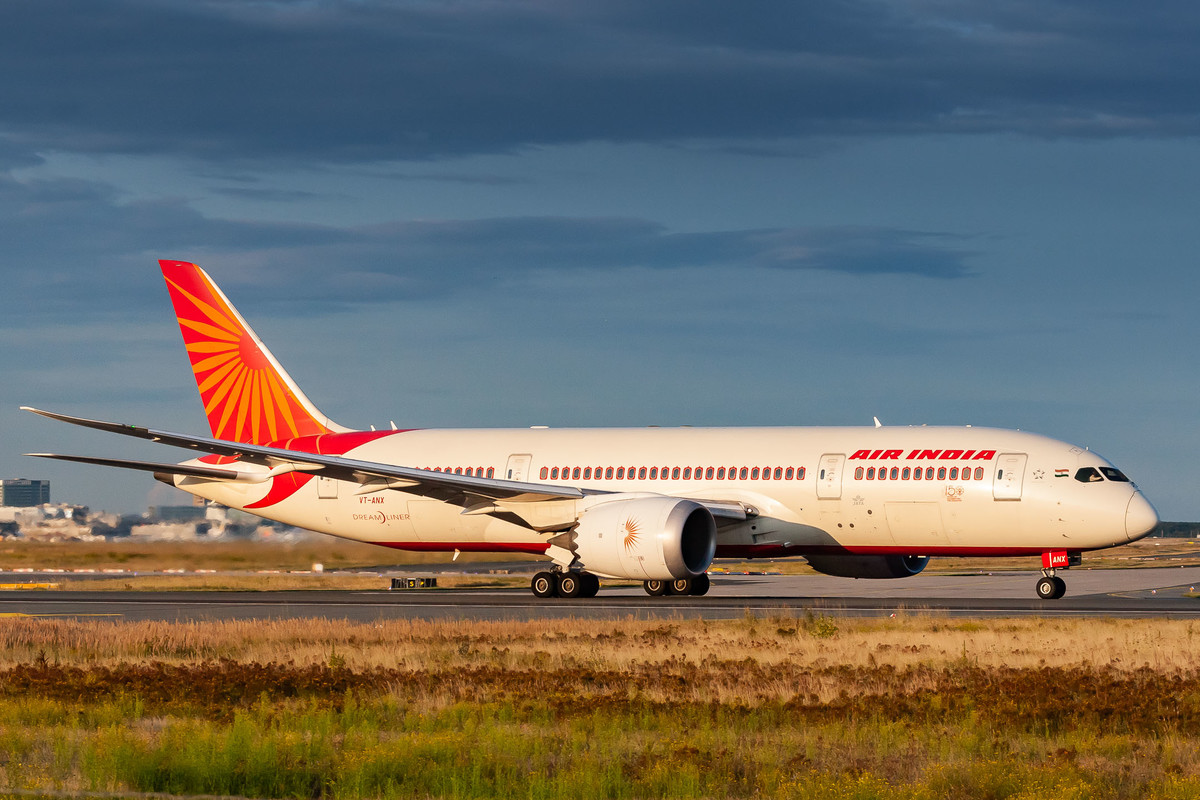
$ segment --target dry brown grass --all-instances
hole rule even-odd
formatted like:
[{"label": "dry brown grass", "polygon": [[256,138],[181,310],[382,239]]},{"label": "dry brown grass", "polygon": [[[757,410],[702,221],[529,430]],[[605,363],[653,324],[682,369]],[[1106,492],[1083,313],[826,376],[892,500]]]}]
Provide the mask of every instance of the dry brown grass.
[{"label": "dry brown grass", "polygon": [[1128,671],[1146,667],[1165,672],[1195,668],[1200,656],[1200,640],[1195,622],[1170,620],[1012,619],[983,622],[918,616],[879,620],[851,620],[778,616],[724,621],[650,621],[629,619],[611,622],[577,619],[522,621],[382,621],[362,624],[336,620],[221,621],[180,623],[18,618],[0,619],[0,667],[29,662],[41,656],[64,663],[86,665],[157,660],[172,664],[222,658],[248,662],[293,662],[298,665],[327,664],[333,652],[347,668],[397,667],[409,670],[439,670],[491,666],[520,668],[625,670],[639,665],[748,659],[764,668],[887,667],[899,670],[964,663],[986,668],[1099,667]]},{"label": "dry brown grass", "polygon": [[[0,541],[0,571],[20,568],[113,569],[160,571],[169,569],[238,571],[243,570],[307,570],[316,562],[328,569],[351,569],[387,565],[412,565],[449,563],[453,556],[449,553],[415,553],[335,538],[315,535],[310,539],[295,543],[267,541],[225,541],[149,542],[132,539],[116,539],[104,542],[47,542],[15,540]],[[478,554],[462,553],[455,563],[464,564],[483,562],[520,561],[529,559],[501,554]]]},{"label": "dry brown grass", "polygon": [[[398,797],[614,796],[911,798],[1064,796],[1109,798],[1194,797],[1200,789],[1200,685],[1194,623],[1166,620],[953,620],[925,615],[874,621],[780,616],[721,621],[553,620],[522,622],[288,620],[268,622],[110,622],[61,619],[0,619],[0,747],[12,750],[0,786],[102,788],[257,796]],[[313,781],[281,790],[275,778],[298,773]]]}]

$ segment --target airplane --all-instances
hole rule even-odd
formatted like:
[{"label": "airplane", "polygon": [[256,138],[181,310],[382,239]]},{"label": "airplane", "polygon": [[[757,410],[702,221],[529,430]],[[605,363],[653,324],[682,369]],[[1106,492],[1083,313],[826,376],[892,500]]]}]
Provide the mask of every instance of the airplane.
[{"label": "airplane", "polygon": [[300,528],[409,551],[521,553],[547,557],[552,565],[531,578],[531,591],[540,598],[594,597],[601,578],[640,581],[649,596],[706,594],[712,559],[803,556],[816,571],[833,576],[884,579],[920,574],[931,557],[1042,557],[1037,597],[1057,600],[1067,589],[1058,572],[1080,564],[1083,552],[1123,545],[1149,534],[1158,524],[1157,511],[1116,466],[1088,449],[1028,432],[980,427],[886,426],[861,427],[514,429],[354,430],[335,423],[310,401],[203,269],[189,262],[163,260],[160,264],[210,426],[210,438],[22,408],[45,417],[202,453],[180,464],[46,453],[26,455],[151,472],[157,480],[208,500]]}]

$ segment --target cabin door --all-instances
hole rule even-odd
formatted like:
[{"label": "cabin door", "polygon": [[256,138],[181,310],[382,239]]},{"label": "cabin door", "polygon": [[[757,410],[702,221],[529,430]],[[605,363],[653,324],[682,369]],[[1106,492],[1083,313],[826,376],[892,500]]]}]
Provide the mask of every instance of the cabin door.
[{"label": "cabin door", "polygon": [[840,499],[842,488],[842,475],[845,459],[845,454],[827,454],[822,456],[818,472],[817,497],[821,499]]},{"label": "cabin door", "polygon": [[531,454],[511,454],[508,459],[503,479],[515,481],[523,481],[527,480],[528,469],[532,459]]},{"label": "cabin door", "polygon": [[1027,458],[1027,454],[1001,453],[998,459],[997,469],[994,481],[993,495],[995,500],[1020,500],[1022,496],[1022,489],[1023,479]]}]

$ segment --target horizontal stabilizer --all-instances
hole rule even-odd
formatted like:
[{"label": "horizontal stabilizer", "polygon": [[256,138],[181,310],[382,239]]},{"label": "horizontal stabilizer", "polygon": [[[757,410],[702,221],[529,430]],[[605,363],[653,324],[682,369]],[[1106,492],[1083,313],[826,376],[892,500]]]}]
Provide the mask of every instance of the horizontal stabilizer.
[{"label": "horizontal stabilizer", "polygon": [[26,453],[27,456],[122,468],[149,472],[217,480],[237,480],[244,477],[244,473],[235,470],[201,466],[149,462],[132,460],[45,453]]}]

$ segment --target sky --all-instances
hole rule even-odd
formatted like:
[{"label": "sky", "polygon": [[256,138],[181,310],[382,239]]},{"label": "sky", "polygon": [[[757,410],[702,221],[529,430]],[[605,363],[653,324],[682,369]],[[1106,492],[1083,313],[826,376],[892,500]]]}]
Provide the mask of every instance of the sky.
[{"label": "sky", "polygon": [[460,0],[456,2],[178,0],[0,0],[0,476],[51,479],[53,500],[130,513],[187,498],[142,474],[24,458],[31,450],[182,461],[183,452],[63,425],[18,411],[20,405],[191,433],[209,433],[156,259],[196,261],[210,273],[317,406],[344,426],[419,427],[730,425],[973,425],[1028,429],[1094,449],[1132,476],[1166,520],[1200,521],[1196,296],[1200,238],[1200,6],[1189,2],[796,2]]}]

